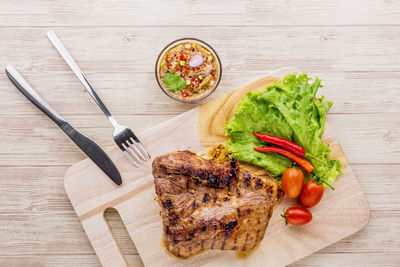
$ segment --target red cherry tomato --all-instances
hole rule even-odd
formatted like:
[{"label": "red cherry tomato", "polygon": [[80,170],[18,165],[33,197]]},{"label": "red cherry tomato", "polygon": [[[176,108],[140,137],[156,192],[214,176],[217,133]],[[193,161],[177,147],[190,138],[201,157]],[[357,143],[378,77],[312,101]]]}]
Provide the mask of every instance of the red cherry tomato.
[{"label": "red cherry tomato", "polygon": [[286,224],[299,225],[304,225],[308,223],[312,220],[312,213],[308,210],[306,208],[300,207],[292,207],[284,211],[284,214],[280,215],[285,219]]},{"label": "red cherry tomato", "polygon": [[188,97],[189,95],[187,92],[183,92],[182,95],[184,97]]},{"label": "red cherry tomato", "polygon": [[318,184],[313,181],[309,180],[303,187],[303,189],[300,195],[300,204],[307,208],[310,208],[316,206],[320,201],[323,195],[324,191],[323,185],[322,184]]},{"label": "red cherry tomato", "polygon": [[294,198],[298,197],[301,192],[302,188],[304,184],[304,175],[302,171],[298,168],[287,168],[284,172],[282,176],[282,186],[283,190],[288,197],[289,198]]}]

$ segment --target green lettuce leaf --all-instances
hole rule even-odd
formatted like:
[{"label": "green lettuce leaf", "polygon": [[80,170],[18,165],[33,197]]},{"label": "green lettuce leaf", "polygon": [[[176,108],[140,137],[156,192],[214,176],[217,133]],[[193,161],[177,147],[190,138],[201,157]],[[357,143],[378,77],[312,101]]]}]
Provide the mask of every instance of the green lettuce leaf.
[{"label": "green lettuce leaf", "polygon": [[249,92],[241,101],[234,116],[225,124],[225,134],[231,137],[227,144],[228,148],[238,160],[254,164],[265,168],[275,177],[279,177],[286,168],[293,165],[292,161],[276,153],[265,153],[257,152],[252,148],[271,145],[260,140],[254,136],[253,132],[265,133],[283,138],[294,142],[302,146],[306,151],[306,159],[312,163],[315,168],[314,173],[329,183],[333,182],[342,171],[340,161],[333,159],[328,160],[330,149],[322,139],[327,113],[333,103],[325,100],[323,96],[321,98],[315,99],[318,88],[322,87],[320,79],[316,78],[314,82],[310,83],[311,78],[304,74],[290,74],[284,78],[282,82],[276,82],[272,85],[267,86],[267,90],[260,92]]}]

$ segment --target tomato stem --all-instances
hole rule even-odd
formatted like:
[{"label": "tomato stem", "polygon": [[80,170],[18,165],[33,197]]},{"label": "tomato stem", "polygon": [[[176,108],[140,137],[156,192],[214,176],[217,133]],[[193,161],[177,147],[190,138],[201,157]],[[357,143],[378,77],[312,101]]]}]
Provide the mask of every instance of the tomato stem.
[{"label": "tomato stem", "polygon": [[283,214],[281,214],[279,215],[285,219],[285,224],[288,225],[287,217],[290,215],[285,214],[285,209],[283,209]]}]

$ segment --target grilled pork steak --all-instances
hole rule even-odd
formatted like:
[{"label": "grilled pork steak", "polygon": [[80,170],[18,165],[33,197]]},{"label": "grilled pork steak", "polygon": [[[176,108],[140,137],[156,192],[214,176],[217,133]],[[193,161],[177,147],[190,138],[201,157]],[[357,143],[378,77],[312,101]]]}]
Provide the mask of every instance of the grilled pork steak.
[{"label": "grilled pork steak", "polygon": [[272,214],[274,204],[282,197],[283,193],[279,184],[271,176],[255,176],[245,170],[240,168],[236,159],[226,157],[222,160],[208,160],[188,151],[177,151],[155,158],[152,166],[157,199],[161,209],[161,215],[164,229],[163,242],[167,250],[176,257],[186,258],[209,249],[249,251],[254,248],[262,240],[269,220]]}]

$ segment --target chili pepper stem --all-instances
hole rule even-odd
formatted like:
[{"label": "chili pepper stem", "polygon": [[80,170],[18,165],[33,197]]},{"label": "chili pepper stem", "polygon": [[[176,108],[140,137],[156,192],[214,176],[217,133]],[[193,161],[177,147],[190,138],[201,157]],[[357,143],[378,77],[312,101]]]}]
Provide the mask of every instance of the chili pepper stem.
[{"label": "chili pepper stem", "polygon": [[308,153],[306,153],[305,156],[309,157],[317,161],[322,164],[331,168],[333,168],[333,166],[332,166],[328,164],[327,164],[321,160]]},{"label": "chili pepper stem", "polygon": [[323,178],[318,176],[314,173],[313,172],[315,178],[316,176],[320,181],[321,179],[322,183],[325,183],[330,189],[335,190],[335,188]]},{"label": "chili pepper stem", "polygon": [[327,182],[323,179],[322,178],[322,182],[326,184],[331,190],[335,190],[335,189],[331,184]]}]

